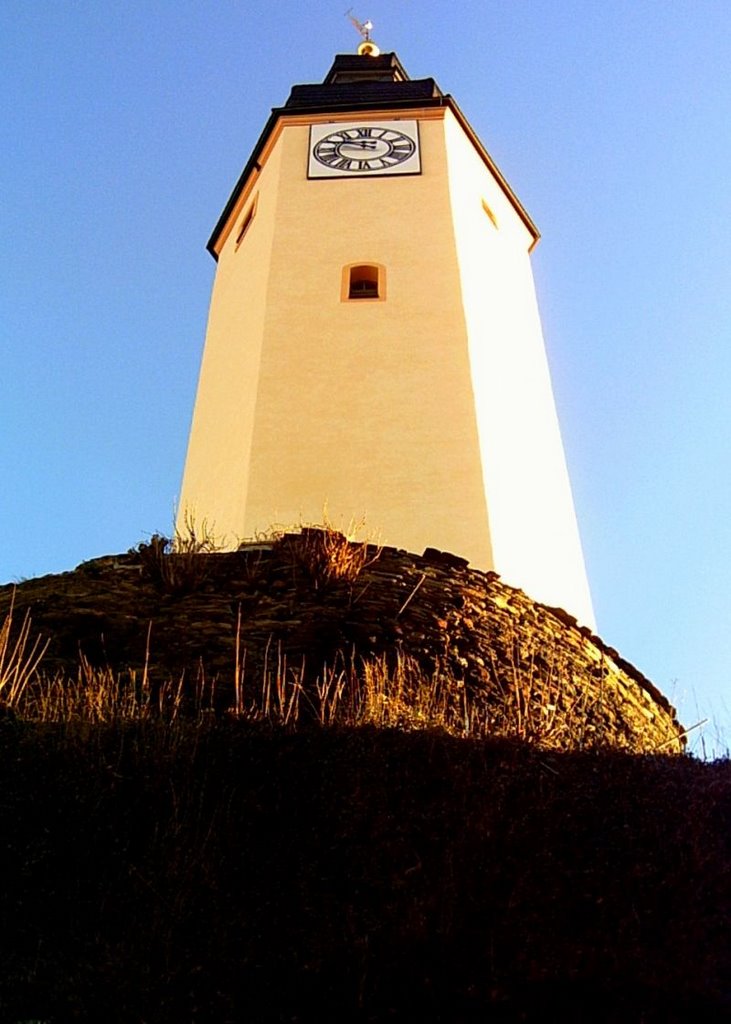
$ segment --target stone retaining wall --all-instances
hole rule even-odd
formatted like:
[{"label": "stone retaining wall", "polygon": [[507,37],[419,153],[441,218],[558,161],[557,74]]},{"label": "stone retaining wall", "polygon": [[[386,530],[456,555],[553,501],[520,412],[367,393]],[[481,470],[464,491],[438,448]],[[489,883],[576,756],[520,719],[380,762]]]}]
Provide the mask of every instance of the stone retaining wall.
[{"label": "stone retaining wall", "polygon": [[169,554],[161,538],[129,554],[95,559],[66,574],[47,576],[0,588],[0,622],[14,599],[16,620],[29,609],[35,631],[50,639],[43,670],[76,676],[80,652],[94,665],[109,666],[116,672],[146,668],[153,679],[216,677],[221,701],[231,700],[237,645],[246,680],[255,681],[273,658],[299,668],[310,680],[340,659],[357,669],[364,660],[409,656],[427,673],[440,672],[468,694],[473,705],[489,715],[499,698],[512,699],[517,733],[527,738],[548,734],[559,747],[613,746],[633,751],[682,751],[685,742],[673,708],[653,684],[595,635],[562,610],[544,607],[490,573],[471,570],[460,558],[429,550],[422,556],[396,550],[336,543],[335,571],[330,572],[325,541],[340,536],[325,531],[309,530],[266,544],[248,544],[237,552],[184,555]]}]

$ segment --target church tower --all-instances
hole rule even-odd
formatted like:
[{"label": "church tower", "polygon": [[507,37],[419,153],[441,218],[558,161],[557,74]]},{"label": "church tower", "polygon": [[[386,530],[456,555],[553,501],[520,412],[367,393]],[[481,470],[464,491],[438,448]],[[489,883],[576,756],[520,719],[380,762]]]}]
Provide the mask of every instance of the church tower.
[{"label": "church tower", "polygon": [[242,539],[277,524],[317,523],[326,515],[336,528],[362,518],[383,543],[421,552],[428,545],[465,557],[477,568],[494,570],[538,601],[561,607],[593,626],[591,602],[549,376],[529,257],[539,235],[532,221],[452,97],[442,93],[433,79],[410,80],[395,53],[383,54],[367,39],[356,54],[338,56],[322,84],[295,86],[284,106],[274,109],[207,244],[218,263],[180,502],[180,514],[207,520],[219,536]]}]

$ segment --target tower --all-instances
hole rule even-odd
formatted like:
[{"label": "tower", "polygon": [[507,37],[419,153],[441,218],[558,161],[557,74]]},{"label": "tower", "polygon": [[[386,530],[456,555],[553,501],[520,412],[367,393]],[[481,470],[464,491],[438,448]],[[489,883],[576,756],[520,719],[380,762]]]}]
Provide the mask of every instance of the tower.
[{"label": "tower", "polygon": [[180,513],[207,519],[221,535],[244,539],[272,525],[322,521],[324,510],[335,525],[363,517],[384,543],[419,551],[429,545],[466,557],[478,568],[492,569],[539,601],[563,607],[585,623],[593,624],[591,602],[546,359],[529,257],[539,235],[532,221],[451,96],[443,94],[432,78],[410,80],[395,53],[383,54],[367,39],[355,55],[338,55],[322,84],[294,86],[284,106],[274,109],[207,244],[218,263],[180,501]]}]

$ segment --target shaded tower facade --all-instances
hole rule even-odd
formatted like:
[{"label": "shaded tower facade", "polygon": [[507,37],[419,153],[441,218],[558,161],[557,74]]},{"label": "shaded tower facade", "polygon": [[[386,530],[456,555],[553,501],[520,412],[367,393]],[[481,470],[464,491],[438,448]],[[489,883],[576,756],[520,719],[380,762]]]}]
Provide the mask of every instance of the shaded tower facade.
[{"label": "shaded tower facade", "polygon": [[217,267],[179,508],[234,541],[278,525],[330,521],[337,527],[362,518],[383,543],[418,551],[429,545],[451,551],[483,569],[492,569],[539,601],[560,606],[593,626],[591,602],[547,364],[529,256],[539,236],[535,226],[456,104],[432,79],[410,80],[395,54],[375,54],[366,48],[363,54],[338,56],[322,84],[294,86],[284,107],[275,108],[208,242]]}]

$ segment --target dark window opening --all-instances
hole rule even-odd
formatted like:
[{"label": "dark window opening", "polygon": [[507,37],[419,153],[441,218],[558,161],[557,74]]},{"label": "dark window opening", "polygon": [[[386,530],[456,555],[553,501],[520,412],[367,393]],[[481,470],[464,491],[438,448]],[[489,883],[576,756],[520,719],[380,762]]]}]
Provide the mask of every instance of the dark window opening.
[{"label": "dark window opening", "polygon": [[380,297],[379,284],[379,270],[377,266],[367,265],[358,265],[350,268],[349,288],[348,297],[352,299],[376,299]]},{"label": "dark window opening", "polygon": [[254,198],[254,199],[244,217],[239,231],[236,240],[235,244],[237,248],[241,243],[249,228],[253,220],[256,213],[256,209],[258,200],[258,196]]}]

